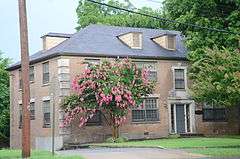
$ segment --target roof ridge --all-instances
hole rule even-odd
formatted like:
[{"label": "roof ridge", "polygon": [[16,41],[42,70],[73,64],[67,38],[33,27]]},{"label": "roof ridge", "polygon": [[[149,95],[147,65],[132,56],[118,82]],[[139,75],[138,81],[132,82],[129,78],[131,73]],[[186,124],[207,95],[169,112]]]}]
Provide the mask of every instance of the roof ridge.
[{"label": "roof ridge", "polygon": [[136,29],[142,29],[149,30],[162,31],[171,32],[175,32],[182,33],[180,31],[174,30],[169,30],[161,28],[153,28],[139,27],[124,26],[111,25],[105,24],[91,24],[85,27],[99,26],[108,27],[117,28],[121,28]]}]

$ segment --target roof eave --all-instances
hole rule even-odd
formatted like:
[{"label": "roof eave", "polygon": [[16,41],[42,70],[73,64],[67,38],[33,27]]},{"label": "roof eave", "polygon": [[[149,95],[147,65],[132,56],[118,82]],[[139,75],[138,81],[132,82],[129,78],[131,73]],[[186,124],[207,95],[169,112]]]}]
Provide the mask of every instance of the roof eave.
[{"label": "roof eave", "polygon": [[[30,61],[30,65],[47,60],[60,56],[69,56],[92,57],[102,57],[117,58],[115,57],[123,58],[130,57],[128,58],[149,59],[166,60],[178,60],[187,61],[189,60],[185,57],[170,57],[152,56],[141,56],[127,55],[129,56],[123,55],[113,55],[99,54],[91,53],[87,54],[79,53],[59,52],[60,53],[55,53],[41,58],[35,59]],[[11,68],[11,66],[6,69],[8,71],[12,71],[21,68],[21,64],[20,64],[13,66]]]}]

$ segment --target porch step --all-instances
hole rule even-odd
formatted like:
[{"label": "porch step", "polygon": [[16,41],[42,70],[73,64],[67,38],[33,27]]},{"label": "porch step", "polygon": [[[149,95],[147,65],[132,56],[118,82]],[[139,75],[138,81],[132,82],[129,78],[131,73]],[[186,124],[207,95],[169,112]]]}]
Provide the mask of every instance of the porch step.
[{"label": "porch step", "polygon": [[64,150],[78,149],[83,148],[88,148],[89,146],[85,144],[79,143],[67,143],[69,144],[64,144],[63,148],[61,149]]},{"label": "porch step", "polygon": [[180,137],[186,138],[191,137],[204,137],[204,134],[196,133],[182,133],[184,134],[180,134]]}]

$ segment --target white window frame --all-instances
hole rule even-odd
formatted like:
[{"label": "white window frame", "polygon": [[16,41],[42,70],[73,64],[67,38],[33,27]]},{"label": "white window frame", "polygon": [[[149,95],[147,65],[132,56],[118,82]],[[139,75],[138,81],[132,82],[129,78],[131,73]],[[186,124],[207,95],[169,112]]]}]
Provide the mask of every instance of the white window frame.
[{"label": "white window frame", "polygon": [[[44,85],[48,85],[50,82],[50,62],[48,61],[44,62],[42,64],[42,84]],[[47,74],[48,73],[48,77],[49,75],[48,80],[45,84],[44,79],[44,75]],[[48,71],[49,72],[44,72],[44,65],[47,64],[48,64]]]},{"label": "white window frame", "polygon": [[158,81],[158,77],[157,64],[158,64],[157,61],[146,61],[142,60],[144,61],[138,60],[134,60],[133,63],[137,64],[138,63],[142,63],[143,65],[142,69],[143,68],[146,68],[145,65],[152,64],[154,64],[154,69],[149,69],[149,71],[154,72],[156,72],[156,80],[152,80],[157,82]]},{"label": "white window frame", "polygon": [[[51,99],[48,95],[47,97],[43,97],[42,103],[42,116],[43,114],[42,118],[43,116],[42,120],[43,124],[42,125],[43,128],[51,128],[52,127],[51,118],[51,100],[49,99]],[[49,106],[50,120],[50,126],[46,126],[44,122],[44,114],[45,112],[43,110],[44,107],[43,106],[44,106],[44,102],[49,102]]]},{"label": "white window frame", "polygon": [[85,69],[88,69],[89,67],[89,63],[96,65],[94,64],[100,64],[101,62],[101,60],[97,58],[86,58],[85,60],[84,58]]},{"label": "white window frame", "polygon": [[[143,109],[139,107],[142,107],[140,106],[136,108],[131,109],[134,110],[144,110],[145,116],[144,120],[143,121],[133,121],[132,117],[131,116],[131,121],[133,124],[136,123],[152,123],[159,122],[160,120],[160,109],[159,104],[160,104],[159,100],[159,96],[155,94],[152,94],[146,97],[141,97],[144,98],[144,99],[143,103],[144,107]],[[145,120],[146,118],[146,110],[147,110],[145,106],[145,98],[146,99],[148,98],[152,98],[156,99],[156,103],[157,107],[156,109],[158,110],[158,120],[154,121],[147,121]]]},{"label": "white window frame", "polygon": [[[179,91],[184,90],[182,91],[186,91],[188,89],[188,85],[186,84],[188,84],[187,77],[187,66],[173,66],[172,68],[173,80],[172,78],[173,85],[173,89]],[[184,70],[184,80],[185,88],[183,89],[176,89],[175,86],[175,71],[176,69],[180,69]]]}]

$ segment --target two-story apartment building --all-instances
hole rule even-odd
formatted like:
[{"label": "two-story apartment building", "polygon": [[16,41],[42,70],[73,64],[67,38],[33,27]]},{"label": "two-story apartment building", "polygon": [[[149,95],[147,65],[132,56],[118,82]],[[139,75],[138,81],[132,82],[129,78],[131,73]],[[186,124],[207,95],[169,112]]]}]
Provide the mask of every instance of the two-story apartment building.
[{"label": "two-story apartment building", "polygon": [[[144,67],[150,69],[150,79],[156,81],[156,87],[153,94],[145,98],[143,109],[134,109],[129,114],[127,122],[120,129],[120,134],[130,139],[155,138],[165,137],[172,133],[185,134],[206,134],[237,133],[239,129],[236,110],[231,115],[229,119],[225,108],[216,108],[210,104],[203,105],[197,104],[191,98],[189,94],[189,88],[191,84],[187,77],[188,63],[187,58],[187,51],[184,45],[183,38],[179,32],[158,29],[135,28],[98,25],[90,25],[74,34],[68,34],[50,33],[43,36],[43,49],[30,57],[30,93],[31,98],[30,102],[31,118],[31,141],[33,148],[49,148],[51,144],[52,118],[53,111],[55,114],[55,133],[56,149],[60,148],[66,143],[81,143],[102,141],[111,135],[111,128],[107,126],[100,113],[90,120],[85,127],[79,128],[77,124],[73,124],[67,128],[59,128],[59,124],[63,119],[63,113],[60,109],[59,105],[63,97],[69,95],[71,90],[71,81],[74,77],[82,72],[90,64],[98,63],[105,59],[112,60],[110,59],[129,57],[140,67]],[[21,80],[21,67],[19,62],[8,68],[11,76],[10,81],[11,103],[11,125],[10,144],[12,148],[19,148],[21,144],[22,108],[21,92],[22,87]],[[53,104],[55,104],[55,110],[53,110]]]}]

